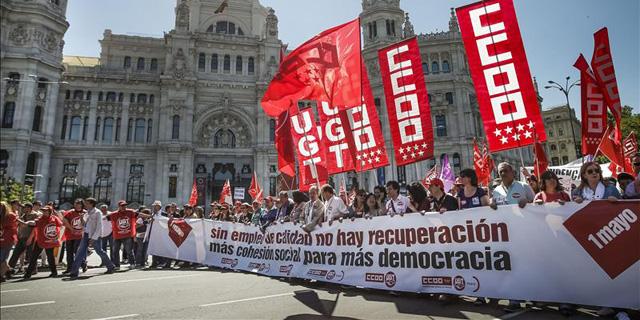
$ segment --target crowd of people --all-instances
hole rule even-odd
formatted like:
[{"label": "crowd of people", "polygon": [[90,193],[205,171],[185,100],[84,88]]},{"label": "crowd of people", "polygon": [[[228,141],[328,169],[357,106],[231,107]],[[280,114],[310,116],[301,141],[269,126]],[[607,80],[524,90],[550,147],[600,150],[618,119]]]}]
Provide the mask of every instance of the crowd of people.
[{"label": "crowd of people", "polygon": [[[58,276],[57,266],[61,265],[66,254],[64,275],[74,279],[87,270],[86,258],[88,254],[97,253],[108,274],[120,269],[121,263],[128,263],[129,268],[193,268],[195,264],[153,256],[149,265],[147,251],[153,219],[160,216],[187,219],[208,219],[256,225],[264,231],[272,224],[292,222],[310,233],[319,225],[345,219],[367,219],[383,215],[402,215],[415,212],[435,212],[444,213],[485,206],[495,209],[500,205],[515,204],[524,207],[529,204],[594,200],[640,199],[640,178],[634,179],[640,172],[640,153],[632,158],[634,173],[619,173],[616,179],[603,176],[600,165],[595,162],[585,162],[579,171],[580,182],[569,194],[554,172],[545,170],[538,178],[523,170],[526,181],[517,181],[517,173],[509,163],[500,163],[497,168],[498,176],[489,187],[479,186],[476,172],[472,169],[463,169],[452,188],[446,191],[444,182],[436,178],[425,182],[414,182],[407,186],[404,196],[398,181],[388,181],[385,186],[376,186],[372,192],[360,189],[336,192],[331,185],[312,186],[307,193],[281,191],[277,197],[267,197],[248,203],[211,203],[209,210],[199,206],[183,205],[181,209],[174,202],[164,206],[157,200],[148,208],[130,209],[126,201],[119,201],[117,210],[111,212],[105,204],[98,204],[94,198],[77,199],[70,211],[58,211],[52,203],[21,203],[16,200],[0,203],[0,274],[2,281],[21,274],[25,280],[37,273],[38,260],[42,259],[42,266],[49,266],[51,278]],[[520,306],[521,301],[511,301],[506,311],[516,311]],[[559,311],[568,314],[573,313],[574,306],[562,305]],[[476,304],[488,303],[488,299],[478,298]],[[451,296],[440,295],[439,299],[446,302]],[[609,313],[614,311],[605,307],[600,313]]]}]

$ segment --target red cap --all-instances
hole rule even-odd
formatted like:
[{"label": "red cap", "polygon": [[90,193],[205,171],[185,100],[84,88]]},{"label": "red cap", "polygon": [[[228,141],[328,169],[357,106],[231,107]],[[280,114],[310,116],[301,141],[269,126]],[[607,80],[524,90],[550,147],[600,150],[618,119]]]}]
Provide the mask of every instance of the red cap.
[{"label": "red cap", "polygon": [[118,206],[128,205],[128,204],[125,200],[121,200],[118,202]]},{"label": "red cap", "polygon": [[444,184],[442,180],[438,178],[433,178],[435,179],[431,179],[427,184],[428,188],[432,186],[436,186],[442,188],[440,189],[444,190]]}]

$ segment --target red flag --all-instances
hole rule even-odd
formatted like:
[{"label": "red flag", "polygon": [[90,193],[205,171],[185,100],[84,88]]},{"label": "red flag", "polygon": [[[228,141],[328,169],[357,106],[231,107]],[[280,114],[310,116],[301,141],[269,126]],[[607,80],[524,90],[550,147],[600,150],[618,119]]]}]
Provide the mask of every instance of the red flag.
[{"label": "red flag", "polygon": [[280,49],[280,57],[279,55],[280,60],[279,60],[281,65],[283,61],[286,56],[286,52],[288,45],[289,44],[283,44]]},{"label": "red flag", "polygon": [[594,50],[591,62],[591,66],[593,70],[595,78],[603,93],[605,101],[613,115],[616,122],[615,133],[615,137],[616,141],[622,141],[621,124],[621,105],[615,72],[611,52],[607,28],[605,27],[594,33]]},{"label": "red flag", "polygon": [[231,188],[229,180],[227,180],[223,186],[220,196],[219,203],[224,203],[233,204],[232,196],[231,192]]},{"label": "red flag", "polygon": [[534,147],[534,173],[537,178],[540,179],[542,173],[547,171],[549,164],[544,148],[542,145],[542,143],[536,140]]},{"label": "red flag", "polygon": [[378,50],[380,71],[383,82],[389,121],[397,165],[404,165],[433,157],[434,143],[430,109],[420,53],[417,41],[415,37]]},{"label": "red flag", "polygon": [[197,188],[196,181],[194,178],[192,189],[188,203],[188,204],[192,206],[192,207],[196,205],[198,200],[198,193]]},{"label": "red flag", "polygon": [[624,155],[626,158],[630,158],[634,156],[638,151],[638,146],[637,139],[634,131],[633,133],[633,130],[623,142]]},{"label": "red flag", "polygon": [[278,168],[281,173],[291,177],[295,176],[295,158],[293,140],[291,134],[291,129],[288,112],[280,114],[276,122],[275,137],[275,145],[278,155]]},{"label": "red flag", "polygon": [[606,128],[606,119],[607,115],[604,98],[603,94],[594,77],[584,56],[581,53],[574,65],[574,67],[580,70],[581,80],[581,107],[582,129],[582,155],[594,155]]},{"label": "red flag", "polygon": [[253,200],[256,200],[262,203],[263,193],[262,189],[257,181],[257,173],[254,171],[249,189],[248,190],[249,195],[251,196]]},{"label": "red flag", "polygon": [[[625,163],[621,146],[615,138],[615,134],[610,126],[609,126],[605,132],[598,147],[598,151],[611,160],[613,164],[623,167]],[[597,157],[597,151],[596,154]]]},{"label": "red flag", "polygon": [[493,161],[489,153],[486,145],[483,145],[482,150],[478,147],[476,140],[474,138],[474,168],[476,171],[478,178],[478,183],[481,185],[488,186],[491,179],[491,174],[493,170]]},{"label": "red flag", "polygon": [[326,155],[326,166],[328,174],[331,175],[354,170],[354,162],[353,153],[354,145],[349,124],[345,119],[346,115],[344,110],[340,110],[337,106],[330,106],[328,102],[324,101],[320,101],[317,110],[320,120],[321,138],[326,149],[321,151]]},{"label": "red flag", "polygon": [[490,151],[500,151],[534,144],[534,132],[542,142],[546,141],[546,136],[535,89],[532,80],[512,0],[491,0],[479,2],[455,9],[467,55],[469,67],[476,91],[478,103],[489,145]]},{"label": "red flag", "polygon": [[325,31],[301,45],[285,57],[281,64],[278,72],[270,83],[262,99],[261,104],[266,114],[275,117],[295,106],[299,100],[318,100],[327,101],[329,105],[343,108],[360,104],[361,79],[360,72],[361,59],[359,18],[335,27]]},{"label": "red flag", "polygon": [[427,172],[425,177],[420,181],[423,186],[428,190],[429,185],[432,179],[438,178],[439,177],[439,173],[437,167],[437,165],[436,165]]},{"label": "red flag", "polygon": [[306,108],[302,110],[297,110],[296,114],[291,115],[290,119],[291,123],[291,135],[298,154],[299,176],[299,189],[302,191],[308,191],[309,187],[317,183],[321,185],[325,183],[328,179],[328,175],[326,167],[326,162],[324,141],[320,139],[315,120],[311,108]]}]

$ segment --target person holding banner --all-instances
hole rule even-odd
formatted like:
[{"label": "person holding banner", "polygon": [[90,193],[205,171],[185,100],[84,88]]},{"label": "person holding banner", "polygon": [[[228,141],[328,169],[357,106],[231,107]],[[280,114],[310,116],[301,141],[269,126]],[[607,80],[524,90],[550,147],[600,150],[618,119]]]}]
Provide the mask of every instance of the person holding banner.
[{"label": "person holding banner", "polygon": [[413,212],[424,212],[429,211],[431,204],[427,196],[427,192],[420,182],[414,182],[408,186],[408,190],[410,202],[409,205],[409,209]]},{"label": "person holding banner", "polygon": [[365,190],[360,189],[356,191],[355,198],[354,198],[352,203],[348,206],[349,212],[348,216],[352,219],[357,218],[363,218],[365,214],[365,199],[366,195],[367,195]]},{"label": "person holding banner", "polygon": [[316,225],[321,224],[324,214],[325,210],[325,206],[323,202],[318,199],[319,192],[317,186],[314,185],[310,187],[309,192],[309,201],[304,204],[302,212],[301,220],[304,224],[301,226],[304,231],[309,232],[313,231]]},{"label": "person holding banner", "polygon": [[467,168],[460,172],[461,181],[462,185],[460,189],[457,193],[457,197],[459,202],[459,209],[466,209],[489,205],[489,198],[485,190],[478,186],[478,178],[476,173],[473,169]]},{"label": "person holding banner", "polygon": [[294,206],[294,202],[288,197],[288,191],[279,191],[279,202],[275,217],[277,221],[290,221],[290,216]]},{"label": "person holding banner", "polygon": [[333,221],[339,219],[347,215],[349,211],[344,201],[335,195],[335,192],[332,186],[328,184],[324,184],[321,189],[322,195],[325,200],[325,206],[323,222],[327,222],[330,226]]},{"label": "person holding banner", "polygon": [[381,214],[386,214],[385,207],[387,196],[385,187],[381,185],[379,185],[374,188],[374,194],[379,208],[384,212]]},{"label": "person holding banner", "polygon": [[528,185],[519,181],[515,180],[515,171],[511,165],[507,162],[503,162],[498,165],[498,170],[501,180],[501,184],[494,189],[492,193],[492,200],[490,206],[496,210],[498,205],[509,204],[517,204],[523,209],[527,203],[533,202],[535,195],[531,187]]},{"label": "person holding banner", "polygon": [[410,202],[408,198],[404,196],[399,193],[400,189],[400,184],[396,181],[389,181],[386,185],[386,190],[388,195],[388,199],[385,206],[387,214],[393,215],[398,214],[402,215],[407,212],[411,212],[409,208]]},{"label": "person holding banner", "polygon": [[428,189],[432,197],[432,205],[430,211],[436,212],[443,213],[447,211],[459,210],[459,204],[456,198],[444,192],[444,184],[442,180],[438,178],[435,178],[430,181],[429,180]]},{"label": "person holding banner", "polygon": [[537,193],[534,199],[534,203],[541,204],[551,202],[557,202],[561,204],[571,201],[569,195],[564,191],[562,186],[556,174],[551,171],[545,171],[541,176],[541,191]]},{"label": "person holding banner", "polygon": [[384,209],[380,206],[376,196],[374,193],[370,193],[366,196],[365,203],[365,218],[370,218],[384,215]]},{"label": "person holding banner", "polygon": [[290,216],[290,221],[295,224],[300,223],[304,223],[304,220],[302,220],[303,214],[303,208],[305,204],[309,199],[305,193],[296,190],[292,194],[293,202],[294,204]]},{"label": "person holding banner", "polygon": [[602,170],[597,162],[590,161],[592,162],[585,162],[582,166],[580,170],[581,184],[572,192],[572,196],[575,202],[580,203],[586,200],[599,200],[606,199],[610,201],[616,201],[620,198],[620,194],[615,186],[609,185],[605,185],[603,182]]},{"label": "person holding banner", "polygon": [[256,199],[252,203],[253,213],[251,217],[251,225],[258,226],[260,225],[260,219],[264,213],[264,210],[261,205],[260,201]]}]

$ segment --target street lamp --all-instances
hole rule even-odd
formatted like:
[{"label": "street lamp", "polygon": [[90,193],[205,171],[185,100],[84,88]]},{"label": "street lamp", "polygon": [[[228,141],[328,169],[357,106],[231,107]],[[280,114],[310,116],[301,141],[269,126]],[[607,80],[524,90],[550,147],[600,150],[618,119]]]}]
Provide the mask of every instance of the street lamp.
[{"label": "street lamp", "polygon": [[580,150],[582,150],[577,143],[575,132],[573,124],[572,109],[569,102],[569,96],[571,89],[577,86],[580,86],[580,80],[573,81],[570,85],[570,76],[565,77],[565,84],[564,86],[552,80],[548,81],[549,85],[544,87],[545,89],[549,89],[553,88],[557,89],[562,92],[565,96],[566,100],[566,105],[569,111],[570,124],[574,145],[575,152],[577,157],[582,157]]}]

